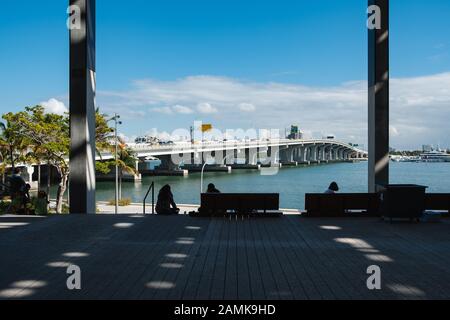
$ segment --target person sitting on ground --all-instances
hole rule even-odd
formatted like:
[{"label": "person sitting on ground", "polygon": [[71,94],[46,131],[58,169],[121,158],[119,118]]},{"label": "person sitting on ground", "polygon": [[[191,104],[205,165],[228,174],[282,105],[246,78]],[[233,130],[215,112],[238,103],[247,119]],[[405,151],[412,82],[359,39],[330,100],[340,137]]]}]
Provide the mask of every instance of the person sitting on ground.
[{"label": "person sitting on ground", "polygon": [[208,185],[207,192],[208,193],[222,193],[217,189],[216,189],[215,185],[211,183]]},{"label": "person sitting on ground", "polygon": [[339,190],[338,184],[336,182],[332,182],[329,187],[325,192],[325,194],[334,194],[338,192]]},{"label": "person sitting on ground", "polygon": [[161,215],[165,215],[178,214],[180,210],[179,209],[174,201],[173,195],[171,191],[171,189],[169,185],[164,185],[166,186],[162,187],[158,195],[158,198],[156,206],[156,212]]},{"label": "person sitting on ground", "polygon": [[25,180],[21,176],[21,172],[20,168],[14,168],[12,176],[9,178],[11,201],[11,208],[13,213],[17,214],[24,213],[25,210],[27,187]]}]

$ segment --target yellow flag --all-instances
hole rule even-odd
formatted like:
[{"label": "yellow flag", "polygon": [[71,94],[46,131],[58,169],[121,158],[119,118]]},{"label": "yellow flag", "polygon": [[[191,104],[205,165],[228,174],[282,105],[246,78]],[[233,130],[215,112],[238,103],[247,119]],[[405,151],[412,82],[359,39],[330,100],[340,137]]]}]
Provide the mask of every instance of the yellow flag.
[{"label": "yellow flag", "polygon": [[203,124],[201,128],[201,130],[203,133],[206,132],[211,131],[213,128],[211,124]]}]

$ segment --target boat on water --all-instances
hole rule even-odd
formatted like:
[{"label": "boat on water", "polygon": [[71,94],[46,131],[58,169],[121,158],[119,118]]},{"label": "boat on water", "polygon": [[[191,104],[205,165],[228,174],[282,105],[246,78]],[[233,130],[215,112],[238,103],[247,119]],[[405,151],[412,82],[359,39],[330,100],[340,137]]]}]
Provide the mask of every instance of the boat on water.
[{"label": "boat on water", "polygon": [[426,152],[420,155],[420,158],[422,162],[450,162],[450,154],[440,151],[429,151],[431,152]]},{"label": "boat on water", "polygon": [[420,157],[418,156],[391,156],[391,161],[396,162],[420,162],[422,161]]}]

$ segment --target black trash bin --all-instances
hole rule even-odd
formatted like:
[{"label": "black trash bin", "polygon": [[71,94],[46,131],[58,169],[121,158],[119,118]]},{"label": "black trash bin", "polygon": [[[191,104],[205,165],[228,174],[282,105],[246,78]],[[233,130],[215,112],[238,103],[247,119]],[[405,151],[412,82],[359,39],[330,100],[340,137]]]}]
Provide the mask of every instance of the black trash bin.
[{"label": "black trash bin", "polygon": [[381,202],[381,214],[384,218],[393,219],[400,219],[419,220],[425,210],[425,194],[427,186],[408,184],[390,184],[382,186],[382,191],[380,192]]}]

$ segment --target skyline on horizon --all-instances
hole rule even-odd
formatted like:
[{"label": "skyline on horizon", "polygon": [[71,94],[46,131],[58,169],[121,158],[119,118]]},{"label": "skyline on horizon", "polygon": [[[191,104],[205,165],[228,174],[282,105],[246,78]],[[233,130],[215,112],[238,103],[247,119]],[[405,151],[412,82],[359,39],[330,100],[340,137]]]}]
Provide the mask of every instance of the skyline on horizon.
[{"label": "skyline on horizon", "polygon": [[[309,1],[256,2],[222,1],[171,2],[134,0],[119,6],[119,1],[99,1],[97,5],[97,104],[104,113],[120,113],[125,124],[119,130],[130,138],[148,133],[153,129],[169,133],[178,128],[188,129],[197,119],[212,124],[219,129],[282,129],[296,123],[309,136],[316,138],[333,133],[339,140],[367,145],[367,58],[366,1],[353,0],[338,4],[331,0]],[[450,148],[449,122],[450,116],[450,43],[447,39],[450,22],[445,13],[450,11],[450,2],[440,0],[424,1],[416,0],[407,3],[400,1],[391,3],[391,146],[398,149],[418,149],[424,144],[439,145],[443,148]],[[0,35],[8,45],[0,50],[2,99],[0,105],[2,112],[17,111],[28,105],[43,104],[50,112],[64,112],[68,106],[68,32],[65,26],[67,5],[64,1],[49,0],[43,4],[30,1],[4,4],[5,8],[0,14],[4,27],[0,31]],[[39,36],[32,36],[33,29]]]}]

